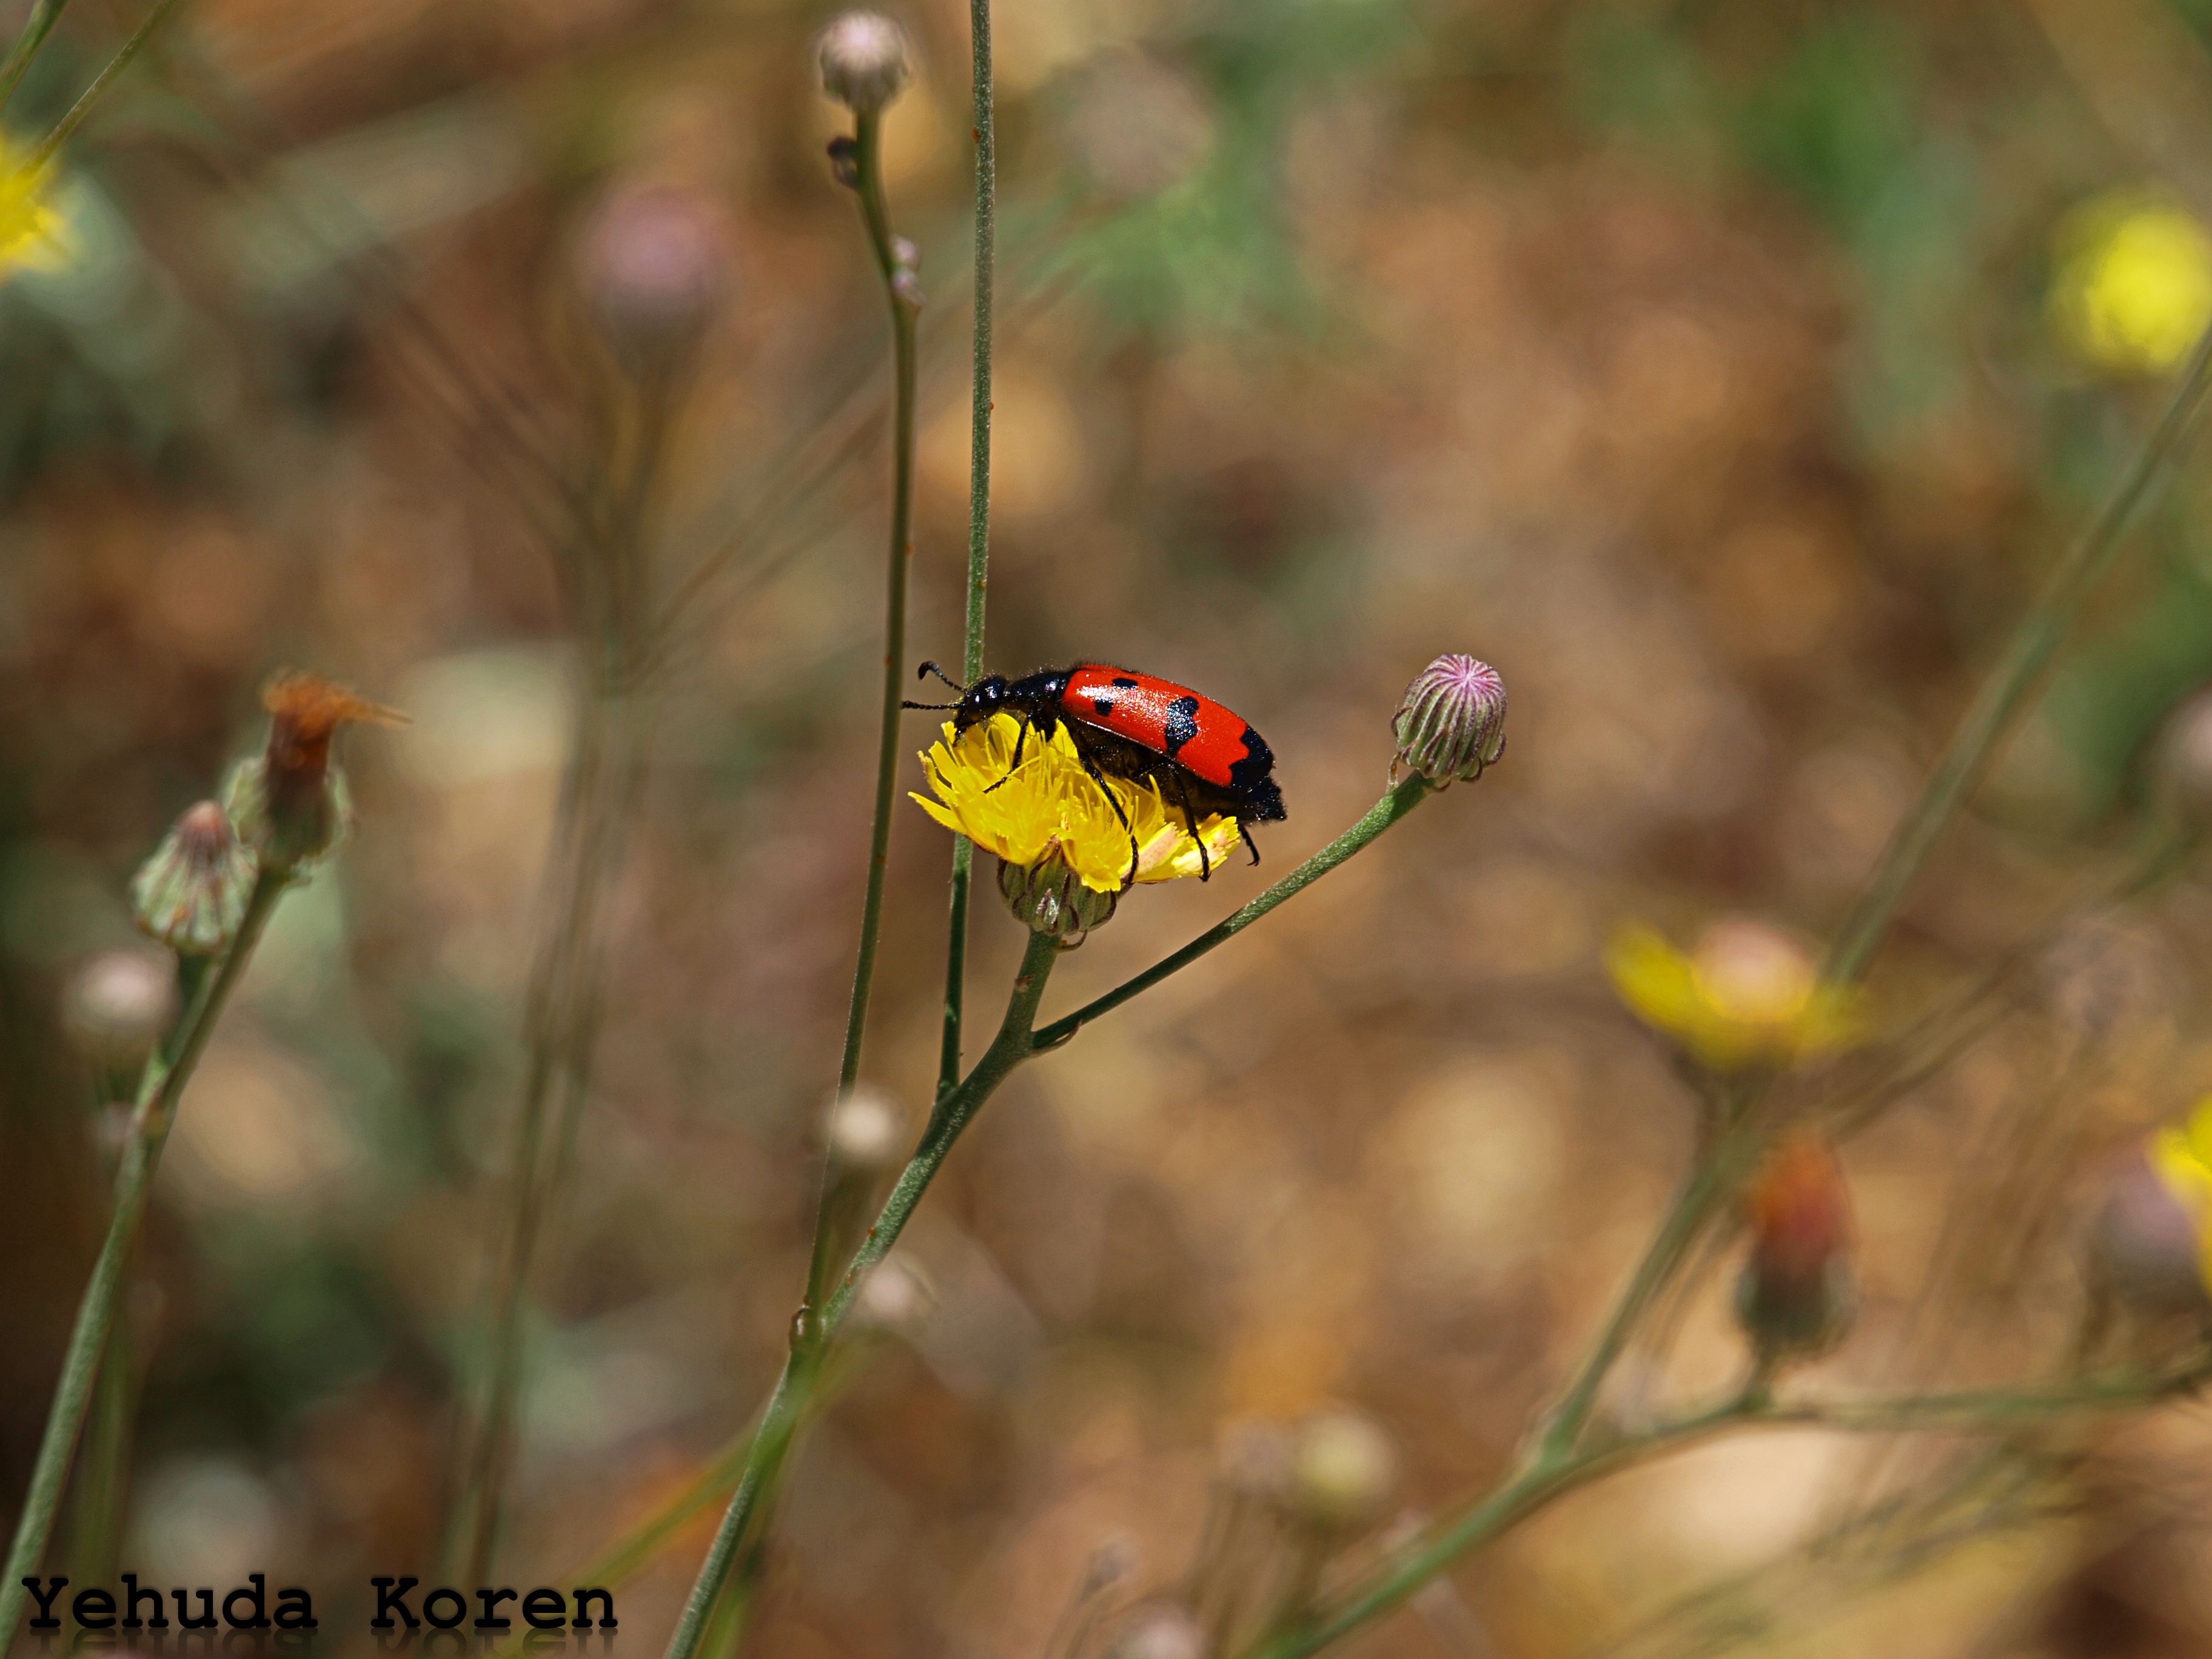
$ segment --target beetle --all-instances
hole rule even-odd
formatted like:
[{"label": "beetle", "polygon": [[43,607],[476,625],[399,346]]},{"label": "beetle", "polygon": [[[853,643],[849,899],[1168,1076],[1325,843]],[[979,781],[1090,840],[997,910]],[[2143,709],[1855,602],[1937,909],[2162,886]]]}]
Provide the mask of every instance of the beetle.
[{"label": "beetle", "polygon": [[[1283,821],[1286,814],[1269,746],[1250,724],[1223,705],[1176,683],[1107,664],[1084,662],[1064,668],[1045,668],[1016,679],[993,674],[964,687],[927,660],[916,678],[935,675],[958,695],[950,704],[904,703],[908,708],[951,710],[957,732],[964,732],[1003,710],[1023,722],[1012,763],[1017,766],[1030,728],[1046,738],[1064,725],[1088,774],[1103,787],[1105,774],[1154,785],[1181,808],[1201,855],[1201,879],[1210,879],[1210,858],[1196,828],[1201,813],[1232,817],[1255,865],[1260,855],[1248,828],[1252,822]],[[1134,881],[1139,848],[1127,813],[1109,789],[1106,796],[1131,840],[1131,866],[1124,887]]]}]

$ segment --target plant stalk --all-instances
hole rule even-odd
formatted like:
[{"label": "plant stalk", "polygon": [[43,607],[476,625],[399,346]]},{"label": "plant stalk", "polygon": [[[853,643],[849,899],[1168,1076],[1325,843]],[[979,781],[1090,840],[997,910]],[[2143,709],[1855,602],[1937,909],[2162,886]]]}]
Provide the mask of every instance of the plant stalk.
[{"label": "plant stalk", "polygon": [[21,1513],[0,1583],[0,1652],[12,1644],[27,1600],[24,1580],[35,1575],[42,1564],[73,1455],[91,1402],[101,1358],[112,1331],[128,1261],[147,1210],[152,1182],[179,1101],[291,874],[264,868],[257,879],[236,936],[217,971],[205,978],[166,1043],[148,1060],[118,1173],[110,1224],[80,1304]]},{"label": "plant stalk", "polygon": [[[867,876],[856,963],[838,1076],[837,1098],[848,1095],[856,1083],[878,945],[901,741],[915,457],[918,294],[897,253],[882,174],[880,115],[863,115],[856,122],[854,156],[856,190],[864,223],[883,280],[891,323],[894,350],[893,485],[886,577],[886,619],[878,763]],[[832,1256],[834,1174],[825,1167],[806,1283],[805,1306],[818,1308]]]},{"label": "plant stalk", "polygon": [[[149,13],[35,150],[26,166],[33,173],[48,165],[82,125],[104,92],[142,51],[179,0],[156,0]],[[0,83],[0,102],[12,87]]]},{"label": "plant stalk", "polygon": [[[995,128],[990,0],[970,0],[973,136],[975,149],[974,182],[974,313],[971,387],[970,501],[962,683],[973,685],[982,675],[988,556],[995,256]],[[944,1018],[937,1097],[948,1093],[960,1075],[966,950],[974,848],[966,836],[956,835],[953,844]]]},{"label": "plant stalk", "polygon": [[20,33],[11,44],[4,58],[0,58],[0,107],[2,111],[28,70],[32,61],[68,4],[70,0],[38,0]]},{"label": "plant stalk", "polygon": [[1038,1050],[1056,1047],[1072,1038],[1084,1025],[1119,1006],[1204,956],[1352,856],[1412,811],[1433,791],[1419,775],[1410,775],[1396,783],[1348,830],[1241,908],[1161,961],[1077,1011],[1037,1031],[1035,1041]]},{"label": "plant stalk", "polygon": [[794,1320],[792,1346],[751,1443],[743,1473],[666,1650],[666,1659],[696,1659],[713,1609],[772,1493],[822,1371],[829,1346],[868,1273],[892,1247],[965,1127],[1006,1078],[1035,1052],[1032,1039],[1035,1014],[1059,951],[1048,935],[1031,933],[1000,1030],[968,1077],[939,1103],[915,1151],[831,1296],[817,1314],[805,1306]]},{"label": "plant stalk", "polygon": [[2087,594],[2112,565],[2134,516],[2164,468],[2181,447],[2212,387],[2212,329],[2207,329],[2190,359],[2170,404],[2118,485],[2081,538],[2052,571],[2039,598],[2022,619],[1936,763],[1914,805],[1893,833],[1871,878],[1831,945],[1823,973],[1832,984],[1850,984],[1862,977],[1887,933],[1911,884],[1948,821],[1978,781],[1997,744],[2027,703],[2044,672],[2078,617]]},{"label": "plant stalk", "polygon": [[1246,1659],[1303,1659],[1410,1598],[1469,1552],[1490,1541],[1562,1495],[1607,1475],[1735,1427],[1817,1426],[1845,1432],[1955,1431],[1998,1434],[2051,1419],[2091,1412],[2131,1409],[2195,1391],[2208,1379],[2207,1362],[2199,1358],[2181,1370],[2159,1373],[2121,1372],[2050,1390],[1974,1389],[1856,1401],[1771,1402],[1751,1391],[1718,1407],[1661,1424],[1641,1432],[1580,1450],[1546,1443],[1510,1477],[1461,1513],[1389,1553],[1352,1587],[1309,1620],[1261,1642]]}]

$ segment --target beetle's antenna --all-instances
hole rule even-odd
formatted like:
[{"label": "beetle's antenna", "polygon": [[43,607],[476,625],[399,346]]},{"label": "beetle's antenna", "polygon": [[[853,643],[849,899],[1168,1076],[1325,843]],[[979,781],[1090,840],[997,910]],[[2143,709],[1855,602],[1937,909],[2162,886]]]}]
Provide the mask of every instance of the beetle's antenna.
[{"label": "beetle's antenna", "polygon": [[925,660],[917,671],[917,679],[933,674],[957,692],[965,695],[967,688],[951,678],[933,661]]},{"label": "beetle's antenna", "polygon": [[961,706],[957,703],[932,704],[907,701],[902,701],[900,707],[903,709],[945,711],[957,708]]}]

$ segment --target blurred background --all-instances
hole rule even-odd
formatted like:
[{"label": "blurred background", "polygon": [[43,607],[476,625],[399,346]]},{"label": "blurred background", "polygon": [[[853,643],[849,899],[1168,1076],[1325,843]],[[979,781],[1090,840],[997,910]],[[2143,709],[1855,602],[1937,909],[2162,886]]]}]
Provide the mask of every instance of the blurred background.
[{"label": "blurred background", "polygon": [[[1021,0],[999,25],[1002,237],[989,665],[1099,657],[1196,684],[1267,734],[1291,814],[1261,837],[1267,863],[1140,893],[1062,964],[1048,1016],[1117,983],[1331,837],[1374,799],[1397,694],[1443,650],[1493,662],[1511,687],[1510,749],[1331,879],[1148,999],[1024,1070],[962,1146],[903,1246],[917,1304],[887,1316],[872,1362],[817,1426],[766,1565],[754,1650],[779,1658],[1045,1655],[1087,1578],[1119,1573],[1108,1599],[1184,1589],[1210,1505],[1314,1413],[1357,1413],[1347,1455],[1377,1525],[1452,1504],[1495,1476],[1586,1340],[1691,1155],[1697,1099],[1666,1046],[1619,1005],[1601,964],[1629,921],[1683,941],[1747,912],[1814,942],[1836,922],[2039,576],[2120,475],[2212,308],[2212,6],[2203,0]],[[546,854],[579,700],[599,681],[574,591],[574,501],[599,492],[664,412],[627,589],[653,619],[628,837],[609,860],[596,1079],[577,1115],[576,1171],[546,1232],[524,1395],[513,1521],[490,1583],[560,1583],[742,1425],[779,1365],[803,1273],[823,1109],[842,1029],[864,875],[879,653],[887,376],[884,305],[814,85],[808,41],[827,14],[772,0],[198,0],[183,10],[71,148],[58,199],[73,255],[0,285],[0,1495],[25,1480],[103,1215],[134,947],[124,890],[170,818],[259,739],[257,689],[283,663],[310,666],[410,712],[348,740],[356,838],[289,902],[188,1097],[156,1193],[134,1302],[142,1403],[122,1559],[149,1582],[312,1588],[331,1647],[362,1645],[369,1573],[427,1572],[452,1482],[526,1059],[525,990],[550,902]],[[2212,472],[2185,460],[2048,695],[1953,830],[1873,981],[1877,1030],[1893,1030],[2014,952],[2014,974],[1843,1154],[1857,1216],[1864,1306],[1819,1380],[1841,1389],[2033,1376],[2063,1351],[2081,1297],[2075,1264],[2113,1151],[2212,1087],[2201,1012],[2212,906],[2186,871],[2122,907],[2084,902],[2125,869],[2147,799],[2146,755],[2176,700],[2212,676]],[[1386,1656],[1881,1650],[1903,1656],[2212,1653],[2211,1435],[2200,1412],[2099,1424],[2041,1444],[2033,1481],[1948,1508],[1966,1448],[1767,1435],[1673,1460],[1563,1504],[1346,1650]],[[969,142],[965,9],[902,0],[917,80],[886,127],[894,212],[923,254],[921,453],[912,656],[958,661],[966,492]],[[917,1125],[935,1069],[948,837],[902,803],[865,1079]],[[1741,1371],[1723,1262],[1616,1391],[1672,1398]],[[34,138],[137,21],[114,0],[78,0],[8,113]],[[625,1649],[657,1653],[711,1530],[710,1516],[617,1595]],[[994,1022],[1020,943],[986,882],[978,886],[970,1000]],[[640,388],[638,344],[681,337],[680,370]]]}]

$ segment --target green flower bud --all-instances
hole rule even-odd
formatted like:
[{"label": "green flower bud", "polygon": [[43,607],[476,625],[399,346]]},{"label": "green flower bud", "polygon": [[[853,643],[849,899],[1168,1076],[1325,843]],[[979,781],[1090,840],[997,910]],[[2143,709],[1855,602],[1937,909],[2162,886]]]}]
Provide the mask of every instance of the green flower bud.
[{"label": "green flower bud", "polygon": [[999,886],[1016,919],[1033,932],[1054,937],[1063,949],[1072,949],[1082,943],[1089,931],[1112,918],[1121,896],[1115,891],[1100,892],[1087,886],[1054,851],[1049,851],[1036,865],[1024,866],[1000,860]]},{"label": "green flower bud", "polygon": [[210,799],[187,809],[135,876],[129,888],[135,917],[143,931],[181,955],[212,956],[226,949],[239,930],[256,873],[255,856],[241,843],[222,805]]}]

